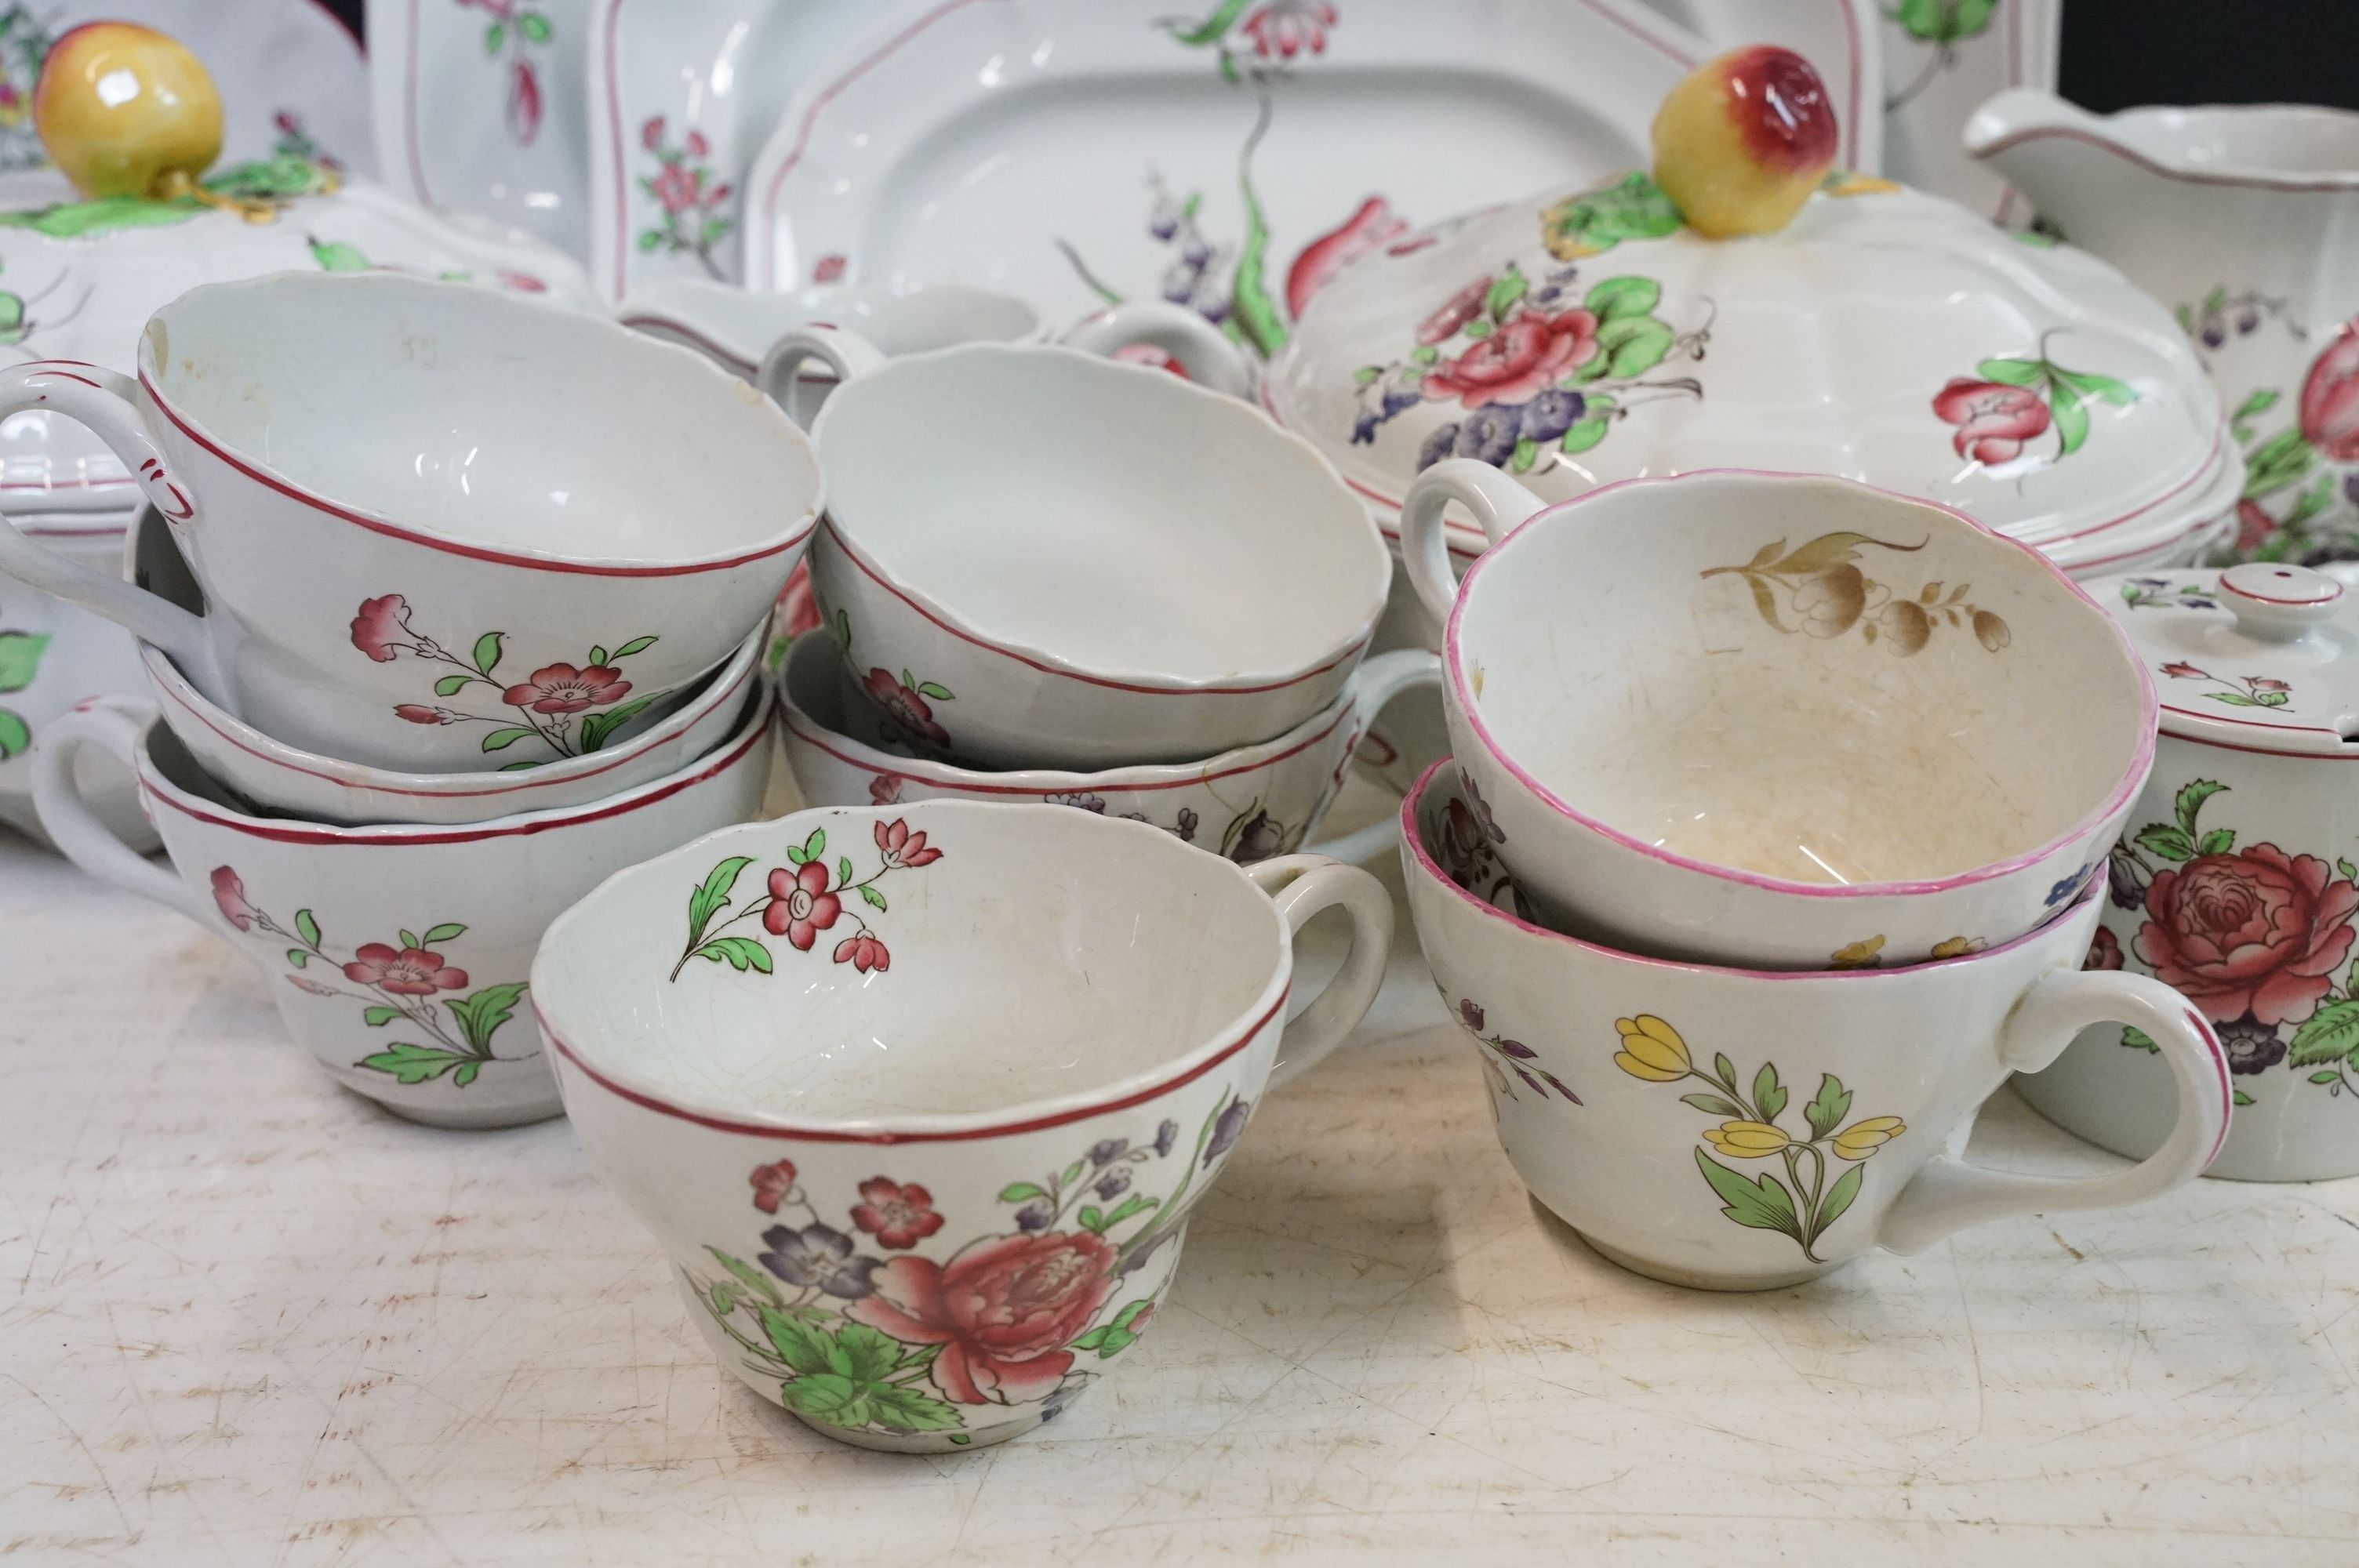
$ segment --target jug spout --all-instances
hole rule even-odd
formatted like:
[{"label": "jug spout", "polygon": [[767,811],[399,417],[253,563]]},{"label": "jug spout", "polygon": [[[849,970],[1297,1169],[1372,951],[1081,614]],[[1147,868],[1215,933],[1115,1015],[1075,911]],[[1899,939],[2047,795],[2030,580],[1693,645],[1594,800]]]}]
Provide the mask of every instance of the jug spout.
[{"label": "jug spout", "polygon": [[2095,203],[2122,201],[2124,181],[2150,177],[2136,148],[2108,122],[2046,91],[2019,87],[2003,92],[1982,104],[1968,120],[1962,135],[1966,152],[1989,165],[2028,199],[2038,212],[2071,232],[2077,211],[2086,213]]}]

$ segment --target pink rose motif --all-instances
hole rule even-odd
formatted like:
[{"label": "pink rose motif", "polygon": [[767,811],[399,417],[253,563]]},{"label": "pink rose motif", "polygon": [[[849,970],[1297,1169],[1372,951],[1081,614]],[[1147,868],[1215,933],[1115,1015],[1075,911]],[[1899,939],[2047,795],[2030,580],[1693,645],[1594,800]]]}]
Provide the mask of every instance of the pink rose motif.
[{"label": "pink rose motif", "polygon": [[1551,317],[1534,309],[1523,309],[1450,362],[1427,374],[1422,384],[1430,398],[1459,397],[1467,408],[1527,400],[1597,352],[1597,318],[1585,308],[1574,308]]},{"label": "pink rose motif", "polygon": [[658,152],[663,140],[666,122],[663,115],[649,117],[644,124],[640,132],[643,148],[650,152]]},{"label": "pink rose motif", "polygon": [[2124,955],[2117,937],[2110,929],[2101,925],[2097,928],[2082,967],[2083,970],[2105,971],[2121,969],[2124,965]]},{"label": "pink rose motif", "polygon": [[922,831],[912,833],[904,819],[896,819],[889,824],[879,822],[875,825],[873,836],[887,869],[922,867],[941,858],[942,851],[927,844],[927,834]]},{"label": "pink rose motif", "polygon": [[357,948],[353,960],[342,967],[347,979],[396,994],[429,996],[438,991],[462,989],[468,984],[467,972],[447,965],[440,955],[413,946],[397,950],[386,944],[370,943]]},{"label": "pink rose motif", "polygon": [[844,276],[848,265],[847,257],[839,253],[833,253],[819,257],[812,267],[811,280],[814,285],[824,285],[838,282]]},{"label": "pink rose motif", "polygon": [[2359,460],[2359,328],[2348,320],[2337,329],[2333,340],[2312,363],[2307,374],[2299,404],[2299,425],[2303,438],[2327,459],[2339,462]]},{"label": "pink rose motif", "polygon": [[2163,666],[2162,673],[2173,678],[2190,678],[2205,676],[2205,671],[2184,662],[2175,662]]},{"label": "pink rose motif", "polygon": [[2293,858],[2265,841],[2233,854],[2207,855],[2158,873],[2146,892],[2147,921],[2134,939],[2136,955],[2213,1022],[2230,1023],[2248,1012],[2264,1026],[2302,1022],[2313,1014],[2354,943],[2353,914],[2359,910],[2359,886],[2334,877],[2327,861],[2307,854]]},{"label": "pink rose motif", "polygon": [[873,805],[898,804],[904,777],[894,773],[878,773],[872,778],[869,788]]},{"label": "pink rose motif", "polygon": [[2048,430],[2051,420],[2048,405],[2027,388],[1957,377],[1934,397],[1932,406],[1938,417],[1959,427],[1952,439],[1957,454],[1984,464],[2000,464],[2019,456],[2025,444]]},{"label": "pink rose motif", "polygon": [[454,721],[456,715],[425,705],[406,703],[396,705],[395,711],[397,718],[418,724],[446,724]]},{"label": "pink rose motif", "polygon": [[856,1227],[874,1235],[882,1248],[905,1250],[942,1228],[943,1217],[932,1209],[929,1189],[918,1184],[899,1184],[882,1175],[859,1184],[858,1192],[862,1201],[850,1210]]},{"label": "pink rose motif", "polygon": [[829,873],[825,866],[814,860],[793,869],[778,868],[770,871],[767,885],[771,901],[763,913],[763,926],[773,935],[783,935],[798,950],[808,951],[814,946],[818,933],[833,925],[842,910],[838,895],[827,891]]},{"label": "pink rose motif", "polygon": [[409,610],[402,594],[391,594],[364,600],[351,624],[351,639],[354,646],[376,662],[393,662],[398,651],[415,650],[419,639],[408,626]]},{"label": "pink rose motif", "polygon": [[1495,280],[1486,276],[1462,288],[1420,323],[1417,330],[1417,340],[1420,345],[1433,345],[1454,336],[1479,312]]},{"label": "pink rose motif", "polygon": [[930,705],[913,687],[904,685],[885,668],[872,668],[863,683],[865,694],[905,734],[937,747],[948,748],[951,740],[946,730],[934,720]]},{"label": "pink rose motif", "polygon": [[1346,265],[1407,232],[1408,222],[1397,215],[1384,199],[1372,196],[1365,200],[1343,224],[1309,243],[1297,257],[1288,274],[1286,295],[1289,314],[1299,319],[1312,296]]},{"label": "pink rose motif", "polygon": [[709,156],[710,145],[702,131],[696,129],[691,129],[685,140],[685,148],[689,157],[700,159]]},{"label": "pink rose motif", "polygon": [[1272,0],[1246,17],[1238,31],[1252,40],[1258,57],[1291,59],[1307,49],[1312,54],[1323,53],[1329,30],[1337,25],[1339,12],[1330,0]]},{"label": "pink rose motif", "polygon": [[778,600],[785,635],[790,640],[820,628],[821,622],[811,581],[809,562],[798,564],[787,582]]},{"label": "pink rose motif", "polygon": [[2240,553],[2247,553],[2257,548],[2277,531],[2278,522],[2255,502],[2245,500],[2238,503],[2236,510],[2238,528],[2233,548]]},{"label": "pink rose motif", "polygon": [[542,94],[538,74],[529,61],[518,60],[514,65],[512,84],[508,105],[510,127],[515,139],[520,146],[529,146],[534,142],[540,125],[543,110]]},{"label": "pink rose motif", "polygon": [[756,1167],[749,1175],[749,1182],[754,1190],[753,1203],[765,1214],[774,1214],[793,1190],[797,1175],[796,1166],[789,1159]]},{"label": "pink rose motif", "polygon": [[241,879],[232,867],[224,865],[215,869],[211,874],[211,888],[218,909],[223,919],[240,931],[250,930],[259,914],[247,900]]},{"label": "pink rose motif", "polygon": [[617,702],[632,688],[629,682],[621,678],[621,671],[608,665],[592,665],[579,668],[565,663],[556,663],[535,671],[527,682],[506,688],[502,697],[505,703],[547,715],[568,714]]},{"label": "pink rose motif", "polygon": [[874,1293],[845,1307],[846,1315],[909,1344],[943,1346],[932,1369],[933,1380],[952,1401],[968,1404],[1020,1402],[1046,1398],[1073,1364],[1066,1346],[1082,1335],[1113,1290],[1115,1248],[1093,1234],[1048,1233],[985,1238],[969,1244],[942,1265],[915,1255],[890,1260],[872,1276]]},{"label": "pink rose motif", "polygon": [[697,210],[701,200],[703,174],[677,162],[666,162],[651,181],[651,190],[667,214],[675,215]]},{"label": "pink rose motif", "polygon": [[2279,693],[2288,693],[2291,690],[2288,683],[2278,679],[2265,677],[2248,677],[2245,683],[2250,691],[2256,695]]},{"label": "pink rose motif", "polygon": [[832,953],[832,962],[850,963],[858,972],[885,971],[890,968],[890,955],[885,944],[872,935],[864,932],[839,943]]}]

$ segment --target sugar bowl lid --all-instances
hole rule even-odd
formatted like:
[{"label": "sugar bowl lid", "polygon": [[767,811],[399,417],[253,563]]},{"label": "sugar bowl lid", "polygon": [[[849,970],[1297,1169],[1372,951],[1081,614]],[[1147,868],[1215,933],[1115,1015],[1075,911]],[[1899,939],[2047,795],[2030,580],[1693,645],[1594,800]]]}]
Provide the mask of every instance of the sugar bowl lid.
[{"label": "sugar bowl lid", "polygon": [[2288,754],[2349,757],[2359,736],[2359,595],[2325,572],[2290,564],[2253,562],[2232,567],[2138,574],[2093,580],[2087,586],[2121,622],[2158,687],[2162,733],[2218,744]]},{"label": "sugar bowl lid", "polygon": [[1832,472],[1954,506],[2078,568],[2127,558],[2225,513],[2241,481],[2212,387],[2170,315],[2106,264],[2067,246],[2008,235],[1956,204],[1879,179],[1832,175],[1782,231],[1727,240],[1691,231],[1649,176],[1636,172],[1598,189],[1550,192],[1404,238],[1347,267],[1314,297],[1264,384],[1272,416],[1321,446],[1387,525],[1413,476],[1444,456],[1487,460],[1551,501],[1623,479],[1712,466]]}]

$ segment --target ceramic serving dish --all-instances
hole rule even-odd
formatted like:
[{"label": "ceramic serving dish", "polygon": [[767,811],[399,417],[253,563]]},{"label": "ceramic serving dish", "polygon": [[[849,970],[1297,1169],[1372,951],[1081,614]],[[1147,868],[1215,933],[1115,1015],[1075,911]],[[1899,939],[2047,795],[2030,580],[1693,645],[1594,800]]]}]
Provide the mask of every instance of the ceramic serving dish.
[{"label": "ceramic serving dish", "polygon": [[2250,473],[2239,504],[2234,549],[2245,557],[2316,562],[2359,557],[2359,506],[2350,489],[2359,468],[2359,333],[2348,325],[2359,304],[2359,115],[2319,107],[2271,106],[2136,109],[2104,117],[2088,114],[2045,92],[2007,92],[1978,108],[1966,128],[1965,147],[2029,195],[2048,220],[2170,306],[2216,383]]},{"label": "ceramic serving dish", "polygon": [[[2175,987],[2218,1031],[2234,1076],[2235,1117],[2212,1173],[2236,1179],[2297,1181],[2359,1174],[2359,1001],[2354,992],[2354,918],[2359,915],[2359,805],[2352,797],[2353,736],[2359,736],[2359,611],[2343,582],[2297,566],[2246,564],[2227,569],[2160,573],[2093,585],[2129,633],[2163,697],[2156,769],[2110,859],[2110,900],[2085,961],[2089,968],[2151,975]],[[2051,1070],[2019,1085],[2026,1099],[2065,1128],[2114,1151],[2142,1155],[2167,1138],[2175,1093],[2147,1032],[2112,1026],[2087,1032]]]},{"label": "ceramic serving dish", "polygon": [[809,536],[821,498],[810,446],[772,404],[697,356],[598,319],[470,287],[394,276],[284,275],[195,290],[158,312],[141,339],[139,380],[76,362],[43,362],[0,373],[0,407],[46,406],[84,420],[138,470],[138,483],[176,533],[207,602],[201,618],[0,528],[0,568],[125,624],[159,648],[209,698],[266,734],[309,751],[403,772],[498,771],[592,752],[642,707],[707,677],[765,618]]},{"label": "ceramic serving dish", "polygon": [[[1147,827],[1052,807],[934,801],[874,809],[815,810],[723,832],[615,876],[553,925],[532,971],[532,1001],[555,1054],[567,1109],[592,1166],[662,1242],[694,1320],[725,1368],[826,1435],[864,1447],[939,1454],[1008,1439],[1058,1412],[1143,1333],[1175,1270],[1186,1220],[1266,1089],[1313,1064],[1355,1027],[1381,982],[1393,919],[1389,896],[1365,871],[1293,856],[1242,871]],[[1285,1023],[1294,933],[1320,911],[1341,907],[1354,933],[1344,968],[1299,1018]]]},{"label": "ceramic serving dish", "polygon": [[[914,754],[894,720],[880,721],[871,709],[848,707],[842,689],[842,652],[832,638],[799,638],[788,651],[779,678],[783,740],[803,800],[813,806],[885,805],[930,799],[1050,803],[1160,826],[1181,838],[1245,864],[1303,848],[1331,806],[1370,718],[1397,693],[1439,684],[1439,659],[1421,650],[1399,650],[1364,661],[1334,703],[1280,737],[1197,762],[1075,772],[1033,769],[992,772],[968,769]],[[1356,859],[1357,843],[1312,846],[1314,852]],[[899,687],[888,672],[878,687]],[[1376,846],[1389,848],[1389,823]]]},{"label": "ceramic serving dish", "polygon": [[[1486,464],[1461,460],[1435,466],[1412,486],[1402,522],[1407,571],[1444,633],[1444,709],[1467,793],[1526,909],[1545,924],[1633,951],[1760,968],[1802,969],[1912,963],[2002,945],[2067,909],[2100,867],[2152,764],[2155,691],[2118,625],[2041,555],[1943,507],[1828,476],[1710,471],[1610,485],[1552,509]],[[1456,585],[1444,546],[1442,509],[1452,501],[1470,508],[1496,541]]]},{"label": "ceramic serving dish", "polygon": [[1680,25],[1714,56],[1763,43],[1783,47],[1802,57],[1819,75],[1837,120],[1836,167],[1869,174],[1885,173],[1886,115],[1882,113],[1884,68],[1879,8],[1874,0],[1787,0],[1767,6],[1755,0],[1647,0],[1650,10]]},{"label": "ceramic serving dish", "polygon": [[812,436],[829,476],[829,507],[811,561],[818,606],[853,669],[897,676],[897,691],[875,693],[901,719],[902,737],[927,753],[986,766],[1087,769],[1197,760],[1284,733],[1332,703],[1349,681],[1385,600],[1390,564],[1382,540],[1325,460],[1244,404],[1162,372],[1055,346],[972,345],[868,364],[829,399]]},{"label": "ceramic serving dish", "polygon": [[[536,812],[470,825],[339,827],[249,816],[230,806],[147,705],[115,697],[62,717],[36,752],[35,794],[44,824],[66,855],[90,874],[168,905],[229,939],[264,975],[288,1030],[338,1083],[408,1119],[439,1126],[483,1129],[542,1119],[560,1109],[555,1083],[526,1000],[528,968],[549,920],[613,872],[758,811],[773,755],[768,705],[754,703],[724,745],[666,776],[573,808]],[[166,864],[136,854],[92,818],[71,782],[77,756],[91,748],[136,770],[145,807],[165,841]]]},{"label": "ceramic serving dish", "polygon": [[[1404,869],[1411,913],[1443,1000],[1482,1062],[1502,1146],[1530,1191],[1611,1261],[1671,1283],[1721,1290],[1764,1290],[1809,1280],[1878,1246],[1913,1253],[1962,1227],[2005,1217],[2128,1206],[2169,1191],[2199,1174],[2229,1129],[2228,1072],[2212,1029],[2169,989],[2137,976],[2073,972],[2103,900],[2095,889],[2039,931],[1982,953],[1898,971],[1794,974],[1664,963],[1577,940],[1522,921],[1481,895],[1498,881],[1480,807],[1446,761],[1430,772],[1402,806]],[[2156,1150],[2138,1166],[2071,1180],[2006,1173],[1960,1158],[1972,1119],[2014,1071],[2040,1075],[2079,1029],[2105,1019],[2151,1037],[2179,1100]]]}]

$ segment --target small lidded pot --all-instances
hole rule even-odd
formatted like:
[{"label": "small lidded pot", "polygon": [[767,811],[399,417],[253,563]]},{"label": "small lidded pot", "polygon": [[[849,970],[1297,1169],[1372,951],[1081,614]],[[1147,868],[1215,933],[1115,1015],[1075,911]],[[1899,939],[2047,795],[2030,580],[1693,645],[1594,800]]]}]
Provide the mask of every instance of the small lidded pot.
[{"label": "small lidded pot", "polygon": [[[2224,1148],[2208,1173],[2244,1180],[2303,1181],[2359,1174],[2359,595],[2328,574],[2290,564],[2252,563],[2230,568],[2139,574],[2086,584],[2125,626],[2159,690],[2159,738],[2151,779],[2110,857],[2107,908],[2083,968],[2148,973],[2174,987],[2215,1027],[2230,1063],[2235,1110]],[[2017,1081],[2022,1096],[2058,1124],[2116,1152],[2139,1156],[2159,1145],[2176,1117],[2172,1076],[2143,1033],[2108,1025],[2085,1032],[2049,1071]]]}]

